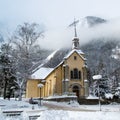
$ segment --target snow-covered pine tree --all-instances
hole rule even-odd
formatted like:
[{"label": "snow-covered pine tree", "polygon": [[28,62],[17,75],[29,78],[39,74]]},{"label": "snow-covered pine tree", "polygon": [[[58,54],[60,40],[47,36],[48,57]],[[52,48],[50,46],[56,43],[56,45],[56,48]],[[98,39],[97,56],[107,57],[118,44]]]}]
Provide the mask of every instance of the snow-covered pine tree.
[{"label": "snow-covered pine tree", "polygon": [[0,69],[1,73],[0,77],[1,76],[0,78],[1,84],[0,83],[1,87],[0,85],[1,89],[1,96],[2,94],[5,100],[6,97],[10,98],[11,94],[12,96],[12,91],[11,87],[15,85],[14,81],[15,79],[15,75],[14,77],[15,71],[15,70],[13,66],[14,66],[14,63],[13,58],[11,54],[12,50],[12,47],[8,44],[10,43],[6,43],[6,44],[1,45],[0,62],[0,67],[1,65]]},{"label": "snow-covered pine tree", "polygon": [[108,93],[112,92],[111,91],[109,85],[109,81],[106,70],[105,71],[105,66],[103,61],[102,58],[99,62],[99,63],[96,69],[96,73],[94,74],[99,74],[103,77],[101,79],[96,81],[97,80],[93,81],[93,89],[92,87],[93,91],[93,94],[97,96],[98,96],[98,85],[99,87],[100,96],[103,98],[105,98],[105,94]]}]

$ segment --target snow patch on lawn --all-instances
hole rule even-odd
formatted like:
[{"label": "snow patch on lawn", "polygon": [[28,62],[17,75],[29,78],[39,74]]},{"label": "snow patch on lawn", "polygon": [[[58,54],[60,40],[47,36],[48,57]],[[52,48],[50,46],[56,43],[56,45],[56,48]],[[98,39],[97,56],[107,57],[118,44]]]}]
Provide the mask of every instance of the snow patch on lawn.
[{"label": "snow patch on lawn", "polygon": [[48,111],[41,112],[40,116],[41,114],[40,118],[37,119],[40,120],[119,120],[120,116],[120,113],[118,112],[79,112],[75,111],[77,112],[71,111],[55,110],[46,110]]}]

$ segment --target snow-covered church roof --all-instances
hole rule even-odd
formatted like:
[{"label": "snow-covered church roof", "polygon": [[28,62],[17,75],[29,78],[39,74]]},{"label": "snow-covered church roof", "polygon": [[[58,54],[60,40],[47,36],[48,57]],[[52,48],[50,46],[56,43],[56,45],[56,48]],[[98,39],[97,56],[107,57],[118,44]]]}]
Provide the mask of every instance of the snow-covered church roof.
[{"label": "snow-covered church roof", "polygon": [[64,58],[65,59],[67,59],[69,57],[75,52],[79,54],[83,60],[87,60],[81,55],[85,55],[84,54],[81,50],[73,49],[72,51],[67,54]]},{"label": "snow-covered church roof", "polygon": [[31,75],[31,79],[44,79],[55,69],[53,68],[48,68],[42,67],[39,69]]}]

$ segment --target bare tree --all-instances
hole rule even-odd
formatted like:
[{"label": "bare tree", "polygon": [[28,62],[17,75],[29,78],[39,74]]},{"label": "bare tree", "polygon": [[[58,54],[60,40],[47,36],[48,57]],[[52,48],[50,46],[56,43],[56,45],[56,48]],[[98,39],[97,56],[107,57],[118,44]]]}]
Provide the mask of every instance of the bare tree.
[{"label": "bare tree", "polygon": [[12,38],[13,44],[14,42],[15,49],[13,53],[16,60],[16,78],[17,78],[15,82],[18,84],[19,92],[19,100],[23,99],[22,98],[22,94],[25,89],[26,82],[28,78],[31,71],[30,72],[32,65],[33,67],[34,60],[33,55],[34,53],[35,55],[34,50],[37,44],[39,38],[42,37],[43,37],[43,30],[41,30],[39,25],[34,23],[31,24],[27,23],[22,24],[24,25],[19,25],[13,35]]}]

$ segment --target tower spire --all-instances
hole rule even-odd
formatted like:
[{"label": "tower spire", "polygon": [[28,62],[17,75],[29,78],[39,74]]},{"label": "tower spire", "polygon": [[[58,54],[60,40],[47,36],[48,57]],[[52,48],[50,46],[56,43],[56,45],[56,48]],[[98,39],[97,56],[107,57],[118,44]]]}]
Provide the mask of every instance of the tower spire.
[{"label": "tower spire", "polygon": [[70,27],[74,26],[74,28],[75,36],[73,37],[77,37],[77,33],[76,26],[79,21],[80,20],[76,20],[74,17],[74,22],[68,26]]},{"label": "tower spire", "polygon": [[79,21],[75,21],[75,17],[74,19],[74,25],[75,37],[77,37],[76,25]]},{"label": "tower spire", "polygon": [[74,25],[74,35],[75,33],[74,38],[72,41],[73,41],[72,45],[72,49],[79,49],[79,38],[77,37],[77,33],[76,26],[79,21],[80,20],[75,20],[75,19],[74,17],[74,22],[73,23],[69,25],[69,27],[73,27]]}]

